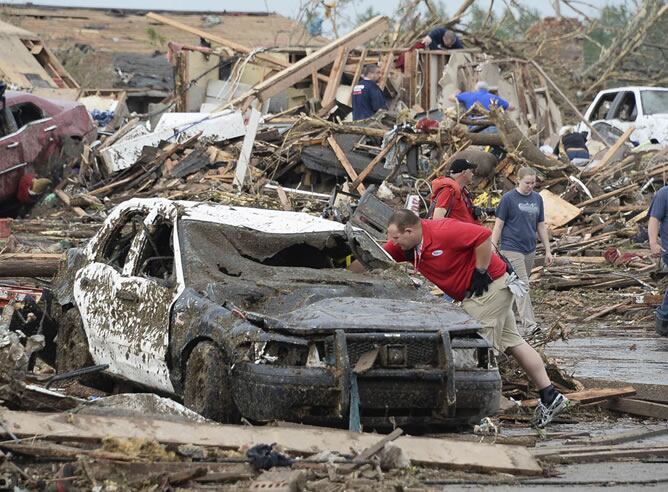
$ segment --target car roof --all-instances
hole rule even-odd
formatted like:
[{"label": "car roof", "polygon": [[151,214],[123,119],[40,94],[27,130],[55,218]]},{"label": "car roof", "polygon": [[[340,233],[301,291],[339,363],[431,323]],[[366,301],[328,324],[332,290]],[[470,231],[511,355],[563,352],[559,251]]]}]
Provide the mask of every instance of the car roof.
[{"label": "car roof", "polygon": [[660,87],[638,86],[624,86],[620,87],[612,88],[609,89],[601,90],[600,93],[606,93],[624,91],[635,91],[633,90],[644,91],[648,90],[655,91],[668,91],[668,87]]},{"label": "car roof", "polygon": [[182,219],[223,224],[251,229],[266,233],[287,234],[294,234],[310,232],[328,232],[341,231],[346,228],[343,224],[311,215],[306,213],[232,206],[212,203],[188,201],[175,201],[164,199],[137,199],[127,200],[118,206],[116,213],[120,213],[129,208],[143,208],[151,210],[163,209],[166,214],[171,214],[175,209],[180,209]]}]

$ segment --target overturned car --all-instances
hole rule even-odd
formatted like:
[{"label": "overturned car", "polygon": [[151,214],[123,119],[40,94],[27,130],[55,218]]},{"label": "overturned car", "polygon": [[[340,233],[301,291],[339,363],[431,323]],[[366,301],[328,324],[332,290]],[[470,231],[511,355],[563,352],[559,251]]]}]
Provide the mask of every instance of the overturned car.
[{"label": "overturned car", "polygon": [[[154,199],[134,199],[117,206],[85,248],[71,250],[55,281],[60,323],[57,345],[57,365],[59,373],[94,364],[109,364],[104,375],[183,400],[185,405],[209,418],[230,422],[243,417],[256,421],[279,419],[334,425],[356,421],[368,426],[472,422],[498,410],[501,382],[490,344],[478,334],[479,324],[458,307],[435,298],[430,291],[403,272],[365,231],[301,213]],[[354,257],[372,269],[368,274],[353,273],[345,268]]]}]

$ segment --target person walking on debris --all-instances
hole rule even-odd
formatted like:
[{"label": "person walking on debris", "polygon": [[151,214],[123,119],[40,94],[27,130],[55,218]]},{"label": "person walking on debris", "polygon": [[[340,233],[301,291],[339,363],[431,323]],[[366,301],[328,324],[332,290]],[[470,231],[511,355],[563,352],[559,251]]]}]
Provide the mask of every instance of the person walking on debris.
[{"label": "person walking on debris", "polygon": [[483,325],[483,334],[498,352],[507,352],[515,358],[539,391],[540,399],[534,418],[534,424],[538,427],[544,427],[569,406],[571,401],[554,388],[547,374],[541,356],[519,335],[512,310],[513,294],[513,276],[507,274],[507,264],[492,251],[491,231],[483,226],[446,218],[441,220],[422,220],[410,210],[404,209],[395,212],[390,218],[387,234],[389,239],[384,248],[397,262],[412,261],[416,269],[449,296],[462,303],[464,310]]},{"label": "person walking on debris", "polygon": [[427,215],[428,219],[438,219],[446,217],[469,223],[480,224],[475,215],[475,209],[470,192],[467,188],[472,182],[476,165],[465,159],[455,159],[450,166],[450,177],[441,176],[432,181],[432,195],[430,207]]},{"label": "person walking on debris", "polygon": [[496,217],[491,240],[493,246],[500,249],[500,253],[508,259],[517,275],[527,287],[527,293],[523,296],[516,296],[515,301],[520,319],[525,334],[532,332],[537,326],[529,293],[529,277],[534,264],[537,236],[541,239],[545,249],[545,266],[551,266],[554,260],[550,249],[550,245],[544,218],[544,205],[541,195],[532,190],[536,183],[536,171],[528,167],[522,167],[518,172],[518,184],[515,189],[503,195],[496,211]]},{"label": "person walking on debris", "polygon": [[[656,194],[652,201],[649,211],[648,232],[651,253],[653,257],[662,258],[664,270],[668,264],[668,186],[663,186]],[[668,288],[664,294],[664,298],[662,304],[657,307],[655,315],[656,323],[655,327],[657,334],[664,336],[668,336]]]},{"label": "person walking on debris", "polygon": [[438,27],[429,32],[421,41],[424,45],[424,46],[430,50],[440,50],[463,49],[464,47],[457,35],[452,31],[444,27]]},{"label": "person walking on debris", "polygon": [[558,156],[560,147],[562,148],[570,161],[575,165],[581,166],[589,162],[590,156],[586,143],[586,132],[575,132],[574,127],[570,126],[566,126],[561,129],[560,134],[560,140],[554,148],[554,155]]},{"label": "person walking on debris", "polygon": [[382,91],[377,83],[381,76],[380,68],[374,64],[368,64],[363,67],[362,78],[357,85],[352,88],[352,98],[353,120],[359,120],[366,119],[372,116],[380,109],[387,109],[387,104]]}]

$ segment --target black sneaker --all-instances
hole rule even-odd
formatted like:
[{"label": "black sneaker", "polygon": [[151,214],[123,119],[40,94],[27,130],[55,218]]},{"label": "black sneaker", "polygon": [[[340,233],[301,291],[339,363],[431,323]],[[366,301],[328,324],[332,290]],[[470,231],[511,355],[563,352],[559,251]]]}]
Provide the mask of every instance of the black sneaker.
[{"label": "black sneaker", "polygon": [[559,393],[555,398],[550,405],[546,406],[540,401],[534,413],[533,425],[539,428],[543,428],[549,424],[556,416],[571,406],[572,402],[566,398],[563,394]]}]

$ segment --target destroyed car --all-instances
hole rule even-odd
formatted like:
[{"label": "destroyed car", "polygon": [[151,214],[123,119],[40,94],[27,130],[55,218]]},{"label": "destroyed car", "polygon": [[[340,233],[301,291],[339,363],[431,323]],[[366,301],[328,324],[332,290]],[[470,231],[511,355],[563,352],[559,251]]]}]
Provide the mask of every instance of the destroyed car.
[{"label": "destroyed car", "polygon": [[96,127],[85,107],[80,103],[47,99],[28,93],[7,91],[0,95],[0,202],[13,198],[16,194],[21,177],[25,174],[32,173],[41,177],[56,179],[60,176],[61,168],[60,163],[52,160],[68,141],[90,143],[96,139],[97,135]]},{"label": "destroyed car", "polygon": [[[102,377],[111,377],[182,400],[186,406],[207,417],[230,422],[242,416],[253,421],[284,420],[341,425],[359,413],[362,424],[378,426],[440,422],[469,423],[498,410],[501,381],[490,344],[479,333],[480,325],[460,308],[435,297],[428,288],[405,273],[365,231],[301,213],[153,199],[132,199],[115,208],[97,233],[83,249],[71,249],[54,283],[61,312],[57,348],[58,373],[96,364],[109,364]],[[373,270],[363,274],[350,272],[345,266],[354,257]]]},{"label": "destroyed car", "polygon": [[[668,145],[668,88],[652,87],[621,87],[613,89],[603,90],[598,93],[585,113],[585,119],[607,139],[609,144],[613,144],[631,126],[636,128],[629,138],[636,143],[644,143],[653,139],[664,145]],[[582,121],[577,127],[576,131],[589,131]]]}]

